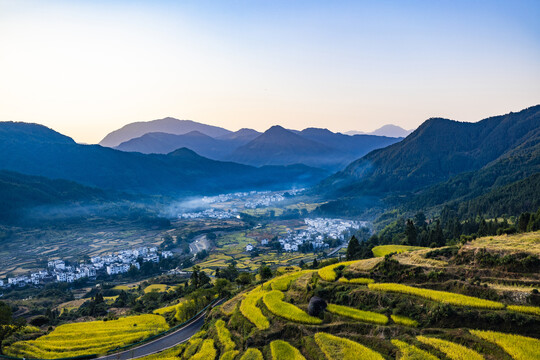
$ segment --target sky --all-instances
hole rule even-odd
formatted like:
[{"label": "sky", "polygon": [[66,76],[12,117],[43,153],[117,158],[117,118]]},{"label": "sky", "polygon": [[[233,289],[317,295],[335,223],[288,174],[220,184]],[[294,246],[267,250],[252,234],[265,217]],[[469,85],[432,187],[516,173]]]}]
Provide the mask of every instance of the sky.
[{"label": "sky", "polygon": [[0,121],[20,121],[41,123],[84,143],[97,143],[108,133],[128,123],[170,117],[193,120],[234,130],[247,127],[262,131],[276,124],[293,129],[319,127],[342,132],[350,130],[371,131],[389,122],[411,130],[430,117],[438,116],[463,121],[477,121],[490,116],[516,111],[540,103],[540,1],[460,1],[367,1],[237,0],[131,1],[97,0],[48,1],[0,0]]}]

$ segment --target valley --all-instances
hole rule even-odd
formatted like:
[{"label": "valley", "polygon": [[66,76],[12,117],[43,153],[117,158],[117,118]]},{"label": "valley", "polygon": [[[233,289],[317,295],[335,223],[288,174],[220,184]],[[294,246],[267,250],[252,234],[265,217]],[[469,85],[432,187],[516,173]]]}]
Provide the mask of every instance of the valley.
[{"label": "valley", "polygon": [[[121,142],[115,149],[77,144],[67,137],[36,124],[0,123],[1,146],[11,155],[0,159],[0,185],[0,308],[5,318],[1,334],[2,353],[16,358],[57,359],[71,358],[212,359],[283,359],[326,360],[358,358],[411,360],[422,359],[536,360],[540,350],[540,247],[540,211],[537,142],[539,105],[519,112],[487,119],[473,125],[431,118],[403,140],[398,139],[351,162],[343,151],[360,140],[373,147],[372,140],[310,128],[298,132],[275,126],[263,133],[244,130],[237,133],[169,119],[164,123],[214,132],[213,136],[189,133],[167,135],[168,143],[155,134]],[[127,148],[127,144],[175,146],[180,137],[204,142],[190,144],[221,155],[220,161],[207,158],[184,147],[161,154]],[[207,147],[215,137],[231,150],[229,154]],[[494,149],[484,139],[498,139],[506,130],[512,133]],[[39,151],[38,162],[26,162],[26,150]],[[52,166],[60,159],[68,164],[64,167]],[[104,170],[95,174],[91,166]],[[226,141],[235,141],[235,149]]]}]

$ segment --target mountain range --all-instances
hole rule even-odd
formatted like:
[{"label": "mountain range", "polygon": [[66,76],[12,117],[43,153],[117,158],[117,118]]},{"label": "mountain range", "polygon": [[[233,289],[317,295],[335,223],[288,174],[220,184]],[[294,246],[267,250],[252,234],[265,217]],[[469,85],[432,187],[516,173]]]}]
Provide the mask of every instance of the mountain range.
[{"label": "mountain range", "polygon": [[[352,161],[375,149],[387,146],[401,140],[397,138],[369,135],[346,135],[332,132],[326,129],[308,128],[301,131],[288,130],[280,126],[273,126],[262,134],[250,129],[244,129],[214,137],[205,133],[206,129],[197,130],[182,134],[173,134],[162,132],[150,132],[138,137],[125,141],[114,148],[119,150],[149,154],[165,154],[182,147],[188,148],[203,156],[216,160],[225,161],[230,161],[253,166],[303,164],[332,171],[340,170]],[[121,135],[123,130],[119,129],[115,136]],[[189,122],[190,126],[197,123]]]},{"label": "mountain range", "polygon": [[308,167],[304,165],[284,166],[267,166],[259,168],[230,162],[224,162],[207,159],[186,148],[178,149],[168,154],[144,154],[132,152],[125,152],[97,145],[83,145],[75,143],[72,139],[43,126],[29,123],[1,122],[0,127],[0,169],[49,178],[75,181],[81,184],[108,190],[123,191],[131,193],[181,195],[235,191],[250,189],[288,188],[294,186],[304,186],[316,183],[329,174],[323,170]]},{"label": "mountain range", "polygon": [[[525,211],[525,204],[537,204],[540,168],[540,104],[518,112],[488,118],[475,123],[460,122],[441,118],[430,118],[403,140],[370,135],[344,135],[324,129],[310,128],[299,131],[288,130],[280,126],[273,126],[262,134],[248,128],[233,132],[223,129],[210,129],[219,133],[211,136],[196,129],[183,134],[150,132],[122,143],[118,147],[136,146],[145,151],[123,151],[98,145],[81,145],[64,135],[38,124],[0,122],[0,170],[8,171],[0,173],[1,197],[15,209],[17,204],[52,203],[60,201],[99,201],[106,198],[120,198],[126,194],[181,196],[221,193],[235,191],[314,186],[308,192],[327,202],[318,209],[318,213],[348,215],[364,213],[367,209],[374,214],[396,206],[404,212],[449,207],[458,213],[470,215],[476,211],[486,212],[490,202],[498,201],[497,211]],[[332,174],[328,170],[343,169]],[[222,160],[208,159],[219,156]]]}]

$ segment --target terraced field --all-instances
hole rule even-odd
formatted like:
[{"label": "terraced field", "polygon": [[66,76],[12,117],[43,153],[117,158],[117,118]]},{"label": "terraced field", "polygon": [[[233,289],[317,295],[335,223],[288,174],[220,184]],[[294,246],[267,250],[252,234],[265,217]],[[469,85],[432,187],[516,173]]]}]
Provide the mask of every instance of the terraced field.
[{"label": "terraced field", "polygon": [[35,340],[16,342],[5,350],[6,354],[19,357],[49,359],[96,354],[103,354],[110,350],[126,345],[137,342],[168,329],[168,325],[163,317],[156,315],[139,315],[107,321],[99,321],[67,324],[59,326],[50,333]]},{"label": "terraced field", "polygon": [[[188,342],[163,353],[163,357],[151,357],[147,359],[270,360],[286,359],[301,360],[340,360],[357,359],[438,360],[540,360],[540,308],[534,305],[539,299],[533,291],[519,292],[518,296],[499,295],[495,290],[481,284],[493,277],[490,269],[480,268],[472,274],[468,266],[453,265],[435,269],[427,263],[404,264],[395,260],[400,254],[389,257],[337,263],[320,269],[283,268],[279,275],[265,282],[260,281],[251,287],[243,288],[227,302],[209,313],[204,330]],[[32,341],[16,343],[8,349],[19,355],[26,348],[26,355],[43,356],[25,343],[41,344],[41,350],[51,352],[60,350],[51,348],[51,335],[64,333],[59,326],[50,334]],[[497,270],[497,278],[520,285],[523,281],[519,274]],[[97,350],[93,349],[94,340],[83,345],[97,352],[112,346],[103,339]],[[183,302],[154,311],[163,314],[175,311]],[[138,327],[123,327],[122,336],[124,340],[136,329],[143,330]],[[79,354],[90,349],[73,347],[67,353]],[[486,274],[486,279],[470,281],[470,276]],[[533,285],[536,280],[533,274],[527,274],[526,282]],[[117,340],[110,330],[104,330],[110,340]],[[414,250],[408,254],[418,251],[420,257],[425,255],[425,250]],[[79,343],[87,337],[77,337]]]}]

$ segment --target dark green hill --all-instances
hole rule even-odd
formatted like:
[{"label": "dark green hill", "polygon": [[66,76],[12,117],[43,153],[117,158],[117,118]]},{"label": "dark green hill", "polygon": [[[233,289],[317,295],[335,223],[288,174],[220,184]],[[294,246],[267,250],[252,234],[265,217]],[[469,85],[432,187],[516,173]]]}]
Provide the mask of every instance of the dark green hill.
[{"label": "dark green hill", "polygon": [[98,189],[84,186],[71,181],[61,180],[54,180],[36,176],[30,176],[8,171],[1,170],[0,173],[0,222],[10,222],[14,221],[21,216],[21,211],[39,206],[66,204],[73,206],[98,202],[117,200],[120,196]]},{"label": "dark green hill", "polygon": [[323,181],[320,187],[322,192],[336,196],[355,196],[365,194],[386,194],[390,192],[413,192],[423,188],[446,180],[461,173],[477,170],[497,160],[513,163],[512,157],[526,157],[539,139],[540,113],[540,106],[535,106],[519,112],[485,119],[477,123],[465,123],[437,118],[429,119],[403,141],[384,148],[373,151],[360,159],[352,163],[344,170]]}]

